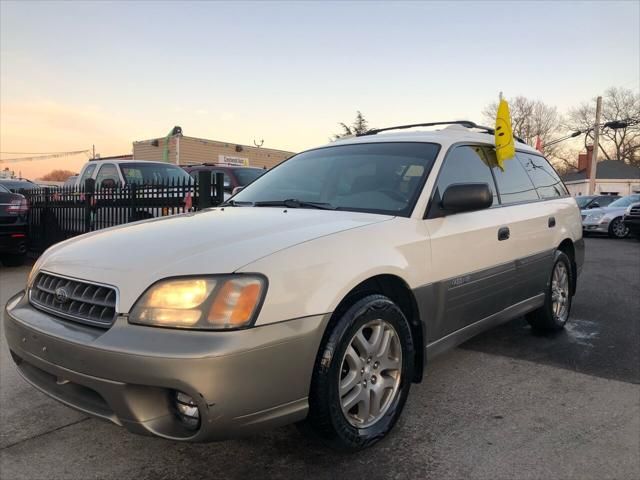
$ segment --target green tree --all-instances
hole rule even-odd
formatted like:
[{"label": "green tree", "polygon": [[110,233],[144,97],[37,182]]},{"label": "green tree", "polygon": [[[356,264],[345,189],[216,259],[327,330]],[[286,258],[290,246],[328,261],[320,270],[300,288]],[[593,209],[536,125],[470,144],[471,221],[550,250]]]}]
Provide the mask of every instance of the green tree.
[{"label": "green tree", "polygon": [[350,126],[342,122],[338,124],[342,128],[342,132],[333,135],[332,139],[335,140],[348,136],[352,136],[364,133],[369,130],[368,122],[364,117],[362,113],[358,109],[356,117],[354,121]]}]

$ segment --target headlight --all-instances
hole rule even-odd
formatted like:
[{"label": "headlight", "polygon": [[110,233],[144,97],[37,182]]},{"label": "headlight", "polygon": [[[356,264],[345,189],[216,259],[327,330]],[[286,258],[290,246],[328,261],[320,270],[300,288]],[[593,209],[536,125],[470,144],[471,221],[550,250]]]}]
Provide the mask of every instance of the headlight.
[{"label": "headlight", "polygon": [[627,207],[625,211],[625,215],[630,215],[632,207],[636,206],[633,204]]},{"label": "headlight", "polygon": [[241,328],[249,326],[257,314],[266,290],[266,279],[257,275],[232,275],[205,277],[167,279],[158,282],[152,286],[138,299],[129,316],[129,323],[176,328],[221,330]]},{"label": "headlight", "polygon": [[592,222],[597,222],[601,220],[604,215],[604,213],[602,212],[596,212],[598,213],[593,213],[588,215],[586,220]]}]

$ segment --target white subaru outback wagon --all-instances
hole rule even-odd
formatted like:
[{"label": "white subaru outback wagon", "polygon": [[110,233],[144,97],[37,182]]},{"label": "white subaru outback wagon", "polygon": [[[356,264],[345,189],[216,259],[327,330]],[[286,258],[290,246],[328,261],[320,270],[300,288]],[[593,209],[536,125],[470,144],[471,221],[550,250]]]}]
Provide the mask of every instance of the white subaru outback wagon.
[{"label": "white subaru outback wagon", "polygon": [[402,411],[412,383],[421,381],[426,360],[489,328],[524,314],[534,328],[561,329],[567,321],[584,253],[580,212],[553,168],[536,150],[516,141],[516,156],[497,167],[492,132],[465,121],[437,130],[382,129],[300,153],[260,177],[222,206],[169,218],[153,219],[82,235],[53,246],[42,255],[33,268],[25,291],[12,298],[6,306],[5,331],[10,351],[21,375],[37,388],[65,404],[135,431],[175,440],[202,441],[227,438],[297,421],[336,449],[355,450],[374,444],[391,430]]}]

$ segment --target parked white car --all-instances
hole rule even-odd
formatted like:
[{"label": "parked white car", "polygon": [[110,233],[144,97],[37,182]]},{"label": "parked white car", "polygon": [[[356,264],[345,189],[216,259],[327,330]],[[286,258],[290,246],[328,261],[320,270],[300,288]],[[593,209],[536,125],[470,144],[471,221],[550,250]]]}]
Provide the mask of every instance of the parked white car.
[{"label": "parked white car", "polygon": [[298,154],[258,178],[223,206],[195,213],[145,221],[88,234],[52,246],[34,265],[25,290],[6,304],[5,331],[11,354],[21,374],[36,387],[66,404],[134,431],[176,440],[205,441],[245,434],[261,429],[304,420],[306,428],[337,449],[353,451],[374,444],[391,430],[403,408],[412,382],[421,382],[426,361],[486,329],[524,314],[534,328],[558,330],[566,324],[584,253],[579,209],[551,166],[536,150],[516,142],[517,157],[505,162],[504,171],[496,166],[492,135],[468,121],[436,131],[376,131]]}]

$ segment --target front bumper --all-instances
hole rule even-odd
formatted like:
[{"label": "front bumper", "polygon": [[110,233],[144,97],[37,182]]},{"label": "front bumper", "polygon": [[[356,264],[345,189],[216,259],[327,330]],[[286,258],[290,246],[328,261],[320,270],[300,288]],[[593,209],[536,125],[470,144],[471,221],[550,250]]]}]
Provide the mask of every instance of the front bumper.
[{"label": "front bumper", "polygon": [[[175,440],[208,441],[248,434],[260,429],[282,425],[304,419],[308,409],[308,392],[316,355],[329,315],[313,316],[232,332],[186,331],[131,325],[123,315],[107,330],[82,325],[53,317],[32,307],[22,292],[8,302],[5,312],[5,334],[13,358],[21,375],[38,389],[69,406],[125,427],[135,433],[156,435]],[[177,390],[194,398],[200,413],[200,425],[197,431],[186,428],[173,412],[172,393]]]},{"label": "front bumper", "polygon": [[592,222],[585,220],[582,221],[583,232],[596,233],[608,233],[609,223],[610,223],[609,219],[603,219],[596,222]]},{"label": "front bumper", "polygon": [[636,216],[630,217],[632,216],[625,216],[624,219],[624,223],[627,228],[635,235],[636,235],[640,234],[640,217]]}]

